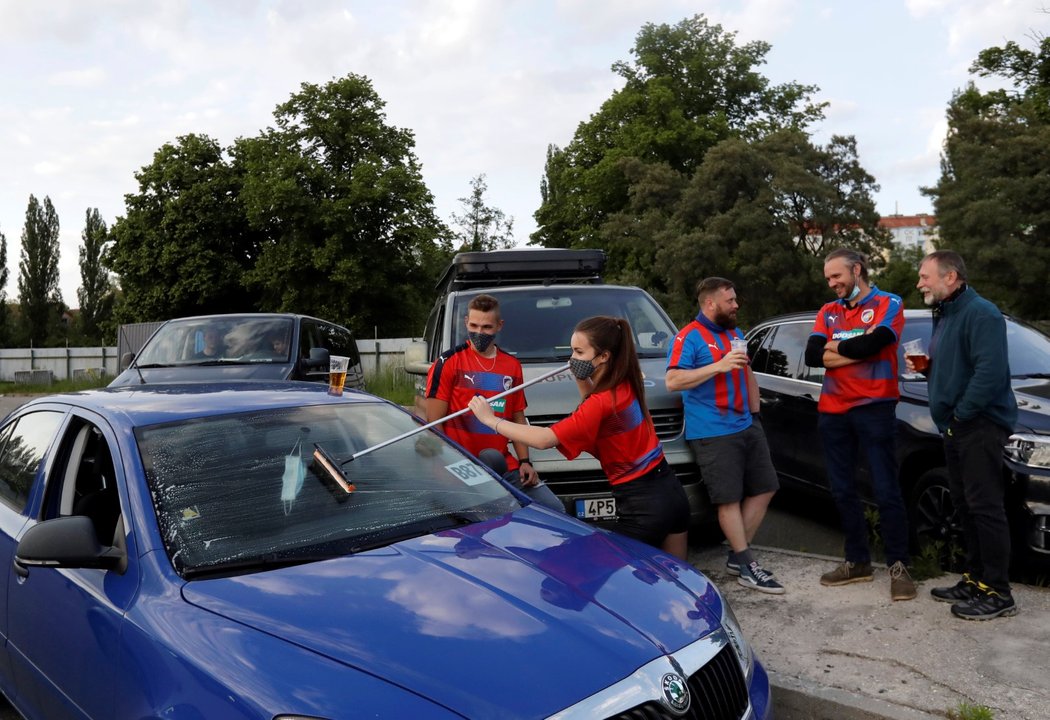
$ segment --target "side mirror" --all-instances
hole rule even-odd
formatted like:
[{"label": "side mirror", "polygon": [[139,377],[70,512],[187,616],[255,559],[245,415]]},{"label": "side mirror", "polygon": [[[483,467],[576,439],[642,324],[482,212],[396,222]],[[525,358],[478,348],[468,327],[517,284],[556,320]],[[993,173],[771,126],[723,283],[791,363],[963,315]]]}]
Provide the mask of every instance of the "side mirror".
[{"label": "side mirror", "polygon": [[132,362],[135,358],[135,353],[131,352],[127,352],[121,356],[120,360],[121,370],[128,368]]},{"label": "side mirror", "polygon": [[325,348],[315,347],[310,349],[310,353],[309,358],[302,360],[302,365],[304,369],[314,369],[327,368],[330,363],[330,352]]},{"label": "side mirror", "polygon": [[119,569],[124,558],[123,551],[115,547],[104,547],[99,544],[94,523],[88,516],[74,515],[46,520],[28,529],[18,544],[15,553],[15,563],[24,567],[93,568]]},{"label": "side mirror", "polygon": [[428,346],[426,341],[412,341],[406,348],[404,352],[404,367],[406,372],[417,375],[426,375],[429,371],[431,364],[427,359],[428,353]]}]

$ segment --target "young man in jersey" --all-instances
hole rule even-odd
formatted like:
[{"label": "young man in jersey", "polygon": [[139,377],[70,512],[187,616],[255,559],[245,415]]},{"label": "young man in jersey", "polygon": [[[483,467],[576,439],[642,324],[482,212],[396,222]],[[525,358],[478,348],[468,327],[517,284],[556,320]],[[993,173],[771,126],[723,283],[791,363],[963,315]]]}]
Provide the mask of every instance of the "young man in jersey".
[{"label": "young man in jersey", "polygon": [[726,568],[743,586],[772,594],[782,594],[786,590],[752,555],[750,544],[779,485],[759,418],[759,391],[745,351],[732,349],[732,340],[743,341],[743,333],[735,326],[738,307],[734,283],[726,279],[713,277],[702,280],[696,287],[700,310],[697,318],[678,333],[670,347],[665,384],[669,391],[681,391],[683,395],[686,437],[693,449],[712,503],[717,506],[719,524],[731,548]]},{"label": "young man in jersey", "polygon": [[[503,326],[497,298],[482,293],[469,302],[465,321],[469,340],[443,353],[430,369],[426,383],[425,404],[427,422],[434,421],[465,408],[473,396],[492,397],[522,383],[523,375],[520,361],[496,347],[494,339]],[[442,427],[446,434],[476,456],[485,448],[494,448],[504,454],[509,472],[506,479],[533,500],[553,509],[564,512],[562,502],[539,478],[528,457],[528,447],[522,443],[514,443],[514,454],[509,453],[507,440],[478,421],[471,412],[447,421]],[[524,423],[526,402],[523,392],[518,392],[496,401],[493,408],[497,415],[511,422]]]},{"label": "young man in jersey", "polygon": [[896,405],[899,398],[897,348],[904,321],[902,298],[869,285],[867,259],[861,253],[841,247],[825,256],[824,276],[837,297],[819,310],[804,354],[807,366],[826,368],[818,406],[818,424],[831,491],[839,511],[845,538],[845,562],[820,577],[825,587],[873,581],[867,522],[855,483],[860,450],[866,452],[879,513],[879,526],[891,579],[891,599],[908,601],[916,596],[916,587],[907,570],[909,559],[907,519],[898,479],[896,452]]}]

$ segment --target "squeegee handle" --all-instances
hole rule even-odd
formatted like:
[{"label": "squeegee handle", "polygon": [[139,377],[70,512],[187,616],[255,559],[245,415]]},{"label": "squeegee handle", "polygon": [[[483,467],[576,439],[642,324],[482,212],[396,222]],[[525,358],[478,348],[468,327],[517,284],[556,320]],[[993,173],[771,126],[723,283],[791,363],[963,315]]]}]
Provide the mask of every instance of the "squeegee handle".
[{"label": "squeegee handle", "polygon": [[[472,411],[467,407],[409,431],[378,444],[359,451],[343,462],[345,464],[362,456],[444,423],[454,418]],[[494,396],[485,399],[490,404],[496,401],[569,369],[569,363],[531,379]]]}]

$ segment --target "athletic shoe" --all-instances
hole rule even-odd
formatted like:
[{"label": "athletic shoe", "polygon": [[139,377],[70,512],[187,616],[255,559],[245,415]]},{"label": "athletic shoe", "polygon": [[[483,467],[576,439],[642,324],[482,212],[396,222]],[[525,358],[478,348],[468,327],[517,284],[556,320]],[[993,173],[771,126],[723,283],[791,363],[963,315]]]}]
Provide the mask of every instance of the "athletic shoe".
[{"label": "athletic shoe", "polygon": [[1015,615],[1017,611],[1016,603],[1010,594],[1002,594],[981,583],[977,583],[974,596],[968,600],[954,604],[951,608],[952,615],[969,620],[988,620],[1000,617],[1007,617]]},{"label": "athletic shoe", "polygon": [[936,601],[956,603],[968,601],[975,596],[977,584],[969,573],[963,573],[962,579],[952,586],[939,587],[931,589],[931,595]]},{"label": "athletic shoe", "polygon": [[726,571],[729,575],[734,576],[740,576],[740,565],[736,562],[731,559],[727,559],[726,566]]},{"label": "athletic shoe", "polygon": [[897,561],[891,565],[889,569],[891,581],[891,597],[893,601],[911,600],[915,598],[917,594],[915,583],[911,577],[904,563],[900,561]]},{"label": "athletic shoe", "polygon": [[870,582],[874,579],[871,563],[856,563],[845,561],[834,569],[822,575],[819,582],[825,586],[838,586],[861,582]]},{"label": "athletic shoe", "polygon": [[761,592],[772,594],[781,594],[785,593],[785,588],[775,580],[773,576],[762,568],[757,561],[753,561],[750,565],[744,566],[739,566],[739,571],[738,584],[745,587],[757,590]]}]

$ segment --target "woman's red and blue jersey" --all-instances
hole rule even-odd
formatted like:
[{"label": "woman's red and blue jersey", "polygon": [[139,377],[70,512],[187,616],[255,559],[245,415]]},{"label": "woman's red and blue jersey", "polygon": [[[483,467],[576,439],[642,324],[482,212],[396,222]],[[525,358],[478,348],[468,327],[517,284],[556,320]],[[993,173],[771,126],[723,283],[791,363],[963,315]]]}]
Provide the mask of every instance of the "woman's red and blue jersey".
[{"label": "woman's red and blue jersey", "polygon": [[895,294],[884,292],[873,286],[871,291],[862,301],[851,307],[842,298],[825,304],[817,314],[812,335],[822,336],[828,341],[841,341],[868,333],[881,326],[891,329],[897,341],[885,346],[875,355],[845,366],[826,369],[818,406],[820,413],[842,414],[855,407],[878,402],[894,401],[899,399],[897,348],[905,322],[901,298]]},{"label": "woman's red and blue jersey", "polygon": [[[686,440],[726,436],[746,429],[752,424],[745,367],[726,373],[719,373],[697,386],[683,392]],[[731,351],[731,339],[743,339],[743,333],[738,329],[725,329],[701,314],[677,334],[669,349],[667,369],[693,370],[718,362]]]},{"label": "woman's red and blue jersey", "polygon": [[[490,398],[522,383],[522,366],[516,358],[498,349],[495,358],[482,358],[469,343],[463,343],[443,353],[429,370],[424,397],[446,401],[450,413],[466,408],[471,398],[477,395]],[[480,422],[473,413],[466,413],[441,425],[447,435],[476,456],[485,448],[495,448],[504,454],[509,471],[518,468],[517,459],[509,451],[506,439]],[[525,392],[516,392],[492,404],[495,415],[511,419],[516,412],[526,410]]]},{"label": "woman's red and blue jersey", "polygon": [[629,383],[624,382],[612,389],[593,393],[585,399],[571,415],[550,427],[558,440],[558,450],[570,461],[583,452],[588,452],[597,459],[611,484],[616,485],[628,482],[652,470],[664,457],[661,445],[652,422],[644,413]]}]

